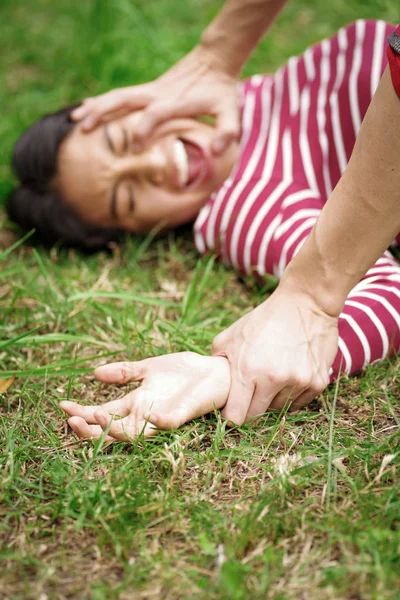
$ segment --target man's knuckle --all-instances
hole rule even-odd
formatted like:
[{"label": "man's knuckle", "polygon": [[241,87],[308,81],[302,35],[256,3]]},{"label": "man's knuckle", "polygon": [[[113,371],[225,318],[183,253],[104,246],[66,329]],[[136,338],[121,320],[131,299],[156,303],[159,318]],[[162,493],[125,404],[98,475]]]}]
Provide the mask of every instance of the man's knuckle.
[{"label": "man's knuckle", "polygon": [[295,384],[297,388],[303,390],[307,390],[311,387],[312,383],[312,379],[311,375],[303,374],[305,373],[301,373],[296,376],[295,380]]},{"label": "man's knuckle", "polygon": [[213,340],[212,343],[212,347],[216,347],[220,345],[221,345],[222,339],[222,334],[218,334]]},{"label": "man's knuckle", "polygon": [[251,360],[247,357],[246,357],[241,360],[240,365],[240,372],[242,376],[247,384],[251,383],[254,379],[257,379],[257,372]]},{"label": "man's knuckle", "polygon": [[93,105],[90,110],[90,115],[93,120],[95,120],[99,119],[105,107],[97,105]]},{"label": "man's knuckle", "polygon": [[214,354],[219,352],[223,349],[225,340],[224,334],[220,334],[216,337],[215,337],[212,343],[212,353]]},{"label": "man's knuckle", "polygon": [[130,87],[127,87],[123,88],[117,88],[115,91],[115,95],[126,100],[129,100],[132,96],[134,92],[134,88]]},{"label": "man's knuckle", "polygon": [[283,387],[287,382],[289,378],[288,374],[284,371],[275,369],[273,370],[267,374],[266,380],[267,384],[268,385],[272,387]]},{"label": "man's knuckle", "polygon": [[218,353],[219,351],[220,346],[218,342],[214,340],[212,343],[211,348],[211,354],[214,355]]},{"label": "man's knuckle", "polygon": [[292,413],[292,412],[296,412],[300,409],[305,405],[303,402],[294,401],[290,403],[288,407],[288,411]]},{"label": "man's knuckle", "polygon": [[314,397],[317,396],[322,393],[325,389],[326,388],[325,381],[324,381],[320,379],[315,381],[314,381],[311,387],[311,388],[312,393],[313,391]]},{"label": "man's knuckle", "polygon": [[145,119],[149,120],[153,120],[155,117],[157,109],[154,104],[149,104],[144,110],[142,116],[142,123]]},{"label": "man's knuckle", "polygon": [[167,110],[168,106],[166,103],[157,102],[159,103],[155,103],[148,105],[150,106],[146,109],[146,113],[148,116],[149,114],[152,119],[157,119]]},{"label": "man's knuckle", "polygon": [[112,97],[119,96],[119,95],[127,93],[127,92],[129,88],[123,87],[118,87],[111,90],[102,95],[105,97]]},{"label": "man's knuckle", "polygon": [[[285,398],[279,397],[281,398],[275,399],[271,402],[269,406],[269,410],[273,409],[274,410],[281,410],[287,406],[288,402],[288,398],[286,396]],[[290,402],[289,405],[290,407]]]}]

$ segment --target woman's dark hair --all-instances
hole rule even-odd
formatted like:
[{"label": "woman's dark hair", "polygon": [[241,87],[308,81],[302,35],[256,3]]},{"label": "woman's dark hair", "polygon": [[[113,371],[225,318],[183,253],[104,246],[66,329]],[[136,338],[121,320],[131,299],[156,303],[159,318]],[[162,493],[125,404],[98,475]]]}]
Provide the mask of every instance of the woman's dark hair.
[{"label": "woman's dark hair", "polygon": [[19,224],[23,231],[36,230],[35,237],[42,243],[49,245],[59,242],[65,245],[86,248],[92,250],[100,249],[121,236],[121,231],[117,229],[103,228],[84,223],[63,201],[61,197],[51,186],[57,171],[57,155],[62,142],[76,124],[70,119],[69,114],[77,105],[72,105],[41,118],[22,134],[15,146],[12,161],[13,168],[20,182],[20,186],[13,190],[7,199],[6,210],[11,220]]}]

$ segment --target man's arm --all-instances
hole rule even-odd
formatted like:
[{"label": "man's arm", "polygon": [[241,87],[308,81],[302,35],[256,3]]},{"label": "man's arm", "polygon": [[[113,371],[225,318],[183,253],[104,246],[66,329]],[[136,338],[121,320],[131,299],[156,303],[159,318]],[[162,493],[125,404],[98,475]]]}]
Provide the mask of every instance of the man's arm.
[{"label": "man's arm", "polygon": [[271,407],[281,408],[287,403],[304,406],[326,387],[329,381],[329,371],[335,357],[338,345],[338,318],[349,292],[392,241],[400,229],[400,99],[396,94],[387,68],[362,124],[348,167],[325,205],[317,222],[302,248],[286,269],[277,290],[263,303],[214,339],[213,353],[226,356],[231,365],[231,390],[222,415],[230,421],[240,424],[248,417],[253,417]]},{"label": "man's arm", "polygon": [[204,32],[201,38],[200,46],[215,56],[221,68],[231,75],[238,76],[251,54],[267,31],[286,2],[286,0],[227,0],[221,11]]},{"label": "man's arm", "polygon": [[139,152],[159,124],[171,118],[194,117],[201,115],[210,115],[215,117],[216,125],[213,146],[214,154],[221,154],[230,143],[240,136],[239,108],[237,94],[237,79],[249,56],[287,0],[228,0],[218,15],[202,35],[200,43],[187,55],[162,76],[150,83],[113,90],[97,97],[86,99],[82,105],[70,114],[73,119],[82,121],[82,128],[89,131],[105,118],[110,118],[125,111],[144,110],[135,132],[134,148]]}]

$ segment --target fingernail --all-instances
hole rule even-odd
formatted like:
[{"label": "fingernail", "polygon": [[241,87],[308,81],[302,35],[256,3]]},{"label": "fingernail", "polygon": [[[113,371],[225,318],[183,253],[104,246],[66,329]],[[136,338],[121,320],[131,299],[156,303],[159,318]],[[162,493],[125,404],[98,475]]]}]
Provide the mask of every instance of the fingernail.
[{"label": "fingernail", "polygon": [[89,117],[85,119],[84,119],[81,124],[82,129],[86,131],[92,128],[93,126],[93,120]]},{"label": "fingernail", "polygon": [[70,115],[73,118],[78,120],[83,118],[85,114],[85,112],[82,107],[79,107],[71,112]]},{"label": "fingernail", "polygon": [[214,153],[219,154],[221,154],[225,149],[226,145],[224,141],[220,139],[218,139],[214,141],[213,145],[213,149]]}]

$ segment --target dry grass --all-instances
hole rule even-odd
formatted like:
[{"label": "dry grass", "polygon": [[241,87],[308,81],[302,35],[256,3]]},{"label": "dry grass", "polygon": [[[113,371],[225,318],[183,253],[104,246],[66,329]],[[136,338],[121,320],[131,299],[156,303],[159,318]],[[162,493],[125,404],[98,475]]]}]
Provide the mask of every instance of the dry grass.
[{"label": "dry grass", "polygon": [[[203,259],[194,275],[198,258],[186,234],[151,242],[137,238],[92,257],[57,249],[50,252],[25,245],[8,252],[18,235],[0,227],[0,370],[2,378],[17,377],[0,399],[0,600],[130,599],[315,600],[397,600],[400,583],[400,484],[399,480],[400,364],[398,359],[373,366],[356,378],[342,380],[337,391],[329,389],[306,410],[296,414],[264,416],[256,425],[228,431],[217,413],[135,446],[79,443],[69,431],[58,405],[65,398],[96,404],[121,394],[121,388],[97,385],[92,375],[94,365],[119,358],[133,359],[186,349],[207,353],[214,336],[262,299],[275,283],[267,280],[263,291],[250,280],[240,281],[222,266],[214,264],[201,290],[208,262]],[[172,0],[142,4],[123,0],[108,5],[92,0],[79,2],[3,0],[0,10],[4,51],[0,56],[2,114],[0,118],[0,194],[3,198],[10,188],[9,153],[16,136],[36,116],[83,95],[155,76],[190,47],[217,8],[214,0],[182,2]],[[398,7],[394,0],[318,3],[312,7],[300,0],[290,5],[249,66],[249,72],[265,71],[357,16],[397,19]],[[132,30],[135,34],[135,61],[132,57]],[[295,22],[299,37],[290,36]],[[184,303],[190,290],[192,301]]]}]

